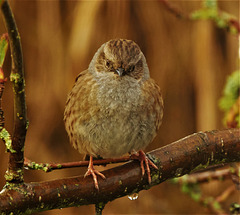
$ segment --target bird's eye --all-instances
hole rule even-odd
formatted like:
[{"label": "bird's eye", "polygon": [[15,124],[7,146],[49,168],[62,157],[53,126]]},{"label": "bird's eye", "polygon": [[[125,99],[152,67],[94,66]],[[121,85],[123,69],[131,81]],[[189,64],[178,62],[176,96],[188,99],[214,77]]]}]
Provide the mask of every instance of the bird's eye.
[{"label": "bird's eye", "polygon": [[131,66],[130,66],[128,71],[131,72],[135,69],[135,66],[133,65]]},{"label": "bird's eye", "polygon": [[109,68],[110,66],[110,61],[107,60],[106,63],[106,67]]}]

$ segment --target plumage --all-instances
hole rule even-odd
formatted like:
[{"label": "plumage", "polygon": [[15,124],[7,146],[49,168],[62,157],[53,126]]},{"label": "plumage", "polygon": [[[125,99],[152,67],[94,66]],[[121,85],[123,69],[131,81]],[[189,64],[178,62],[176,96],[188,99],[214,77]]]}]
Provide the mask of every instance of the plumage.
[{"label": "plumage", "polygon": [[111,40],[101,46],[93,57],[88,69],[80,73],[67,99],[64,115],[65,126],[71,142],[74,147],[81,153],[96,157],[100,156],[104,158],[117,157],[121,156],[126,153],[136,152],[145,148],[154,138],[161,123],[163,114],[163,102],[160,89],[153,79],[150,78],[149,71],[145,58],[138,45],[134,42],[130,40],[117,39]]}]

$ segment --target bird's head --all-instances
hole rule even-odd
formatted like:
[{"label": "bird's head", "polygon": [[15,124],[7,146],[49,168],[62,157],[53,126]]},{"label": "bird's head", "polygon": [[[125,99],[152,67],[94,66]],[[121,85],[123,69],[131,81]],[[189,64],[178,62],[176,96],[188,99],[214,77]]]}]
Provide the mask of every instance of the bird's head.
[{"label": "bird's head", "polygon": [[133,41],[124,39],[113,39],[104,44],[98,51],[96,56],[94,60],[95,60],[95,68],[94,70],[98,73],[107,73],[112,76],[114,76],[118,78],[131,77],[138,80],[142,79],[144,76],[148,75],[149,72],[147,67],[145,58],[141,50],[137,44]]}]

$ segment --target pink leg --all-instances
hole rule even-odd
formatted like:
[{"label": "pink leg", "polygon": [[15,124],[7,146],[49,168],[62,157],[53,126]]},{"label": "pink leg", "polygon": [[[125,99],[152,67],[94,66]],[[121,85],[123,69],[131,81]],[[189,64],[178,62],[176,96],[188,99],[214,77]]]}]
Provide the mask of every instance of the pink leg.
[{"label": "pink leg", "polygon": [[93,164],[93,158],[94,157],[90,156],[89,165],[88,164],[88,169],[84,176],[85,177],[89,175],[92,175],[94,182],[95,187],[98,191],[99,189],[98,182],[97,180],[97,176],[95,175],[98,175],[102,177],[103,179],[107,179],[106,178],[103,174],[98,171],[94,169]]},{"label": "pink leg", "polygon": [[156,169],[158,169],[158,168],[146,155],[141,149],[138,153],[139,154],[133,154],[132,153],[131,158],[136,159],[140,161],[140,164],[142,172],[142,177],[145,173],[144,163],[145,161],[146,168],[148,179],[149,184],[151,184],[151,180],[150,167],[151,166]]}]

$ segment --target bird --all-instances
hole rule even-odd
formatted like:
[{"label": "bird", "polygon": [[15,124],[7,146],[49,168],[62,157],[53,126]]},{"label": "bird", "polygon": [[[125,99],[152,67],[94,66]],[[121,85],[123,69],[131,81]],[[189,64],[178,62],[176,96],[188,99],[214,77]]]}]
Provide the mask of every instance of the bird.
[{"label": "bird", "polygon": [[89,162],[87,171],[84,176],[92,175],[95,188],[99,190],[97,175],[104,179],[107,177],[93,167],[93,158],[109,158],[120,157],[128,153],[134,158],[139,160],[142,174],[145,174],[145,165],[149,183],[151,183],[150,166],[158,170],[158,168],[147,156],[143,150],[153,141],[162,122],[163,112],[163,100],[159,86],[150,76],[149,69],[144,55],[140,48],[134,41],[126,39],[112,39],[102,45],[93,56],[88,68],[79,74],[76,79],[75,83],[67,97],[64,113],[64,119],[65,127],[71,143],[74,148],[78,150],[80,154],[84,154],[89,156]]}]

